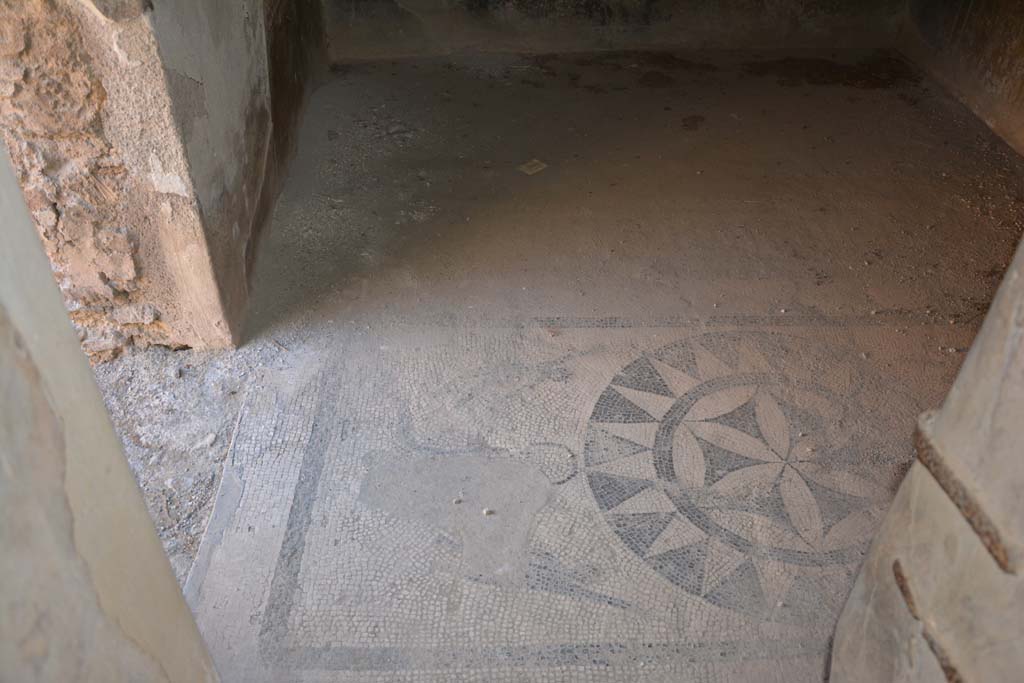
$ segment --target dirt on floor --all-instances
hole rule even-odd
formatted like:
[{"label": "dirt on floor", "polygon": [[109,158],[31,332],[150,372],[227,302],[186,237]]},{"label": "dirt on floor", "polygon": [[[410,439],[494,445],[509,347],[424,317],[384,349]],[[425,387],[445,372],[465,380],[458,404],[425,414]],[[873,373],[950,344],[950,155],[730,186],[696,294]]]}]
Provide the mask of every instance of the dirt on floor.
[{"label": "dirt on floor", "polygon": [[205,529],[219,481],[221,467],[231,439],[247,379],[254,367],[272,365],[280,350],[270,342],[255,341],[234,352],[173,351],[157,347],[128,351],[114,361],[94,365],[94,370],[115,427],[122,440],[129,463],[140,484],[147,505],[179,581],[183,583],[195,557],[201,537]]},{"label": "dirt on floor", "polygon": [[[582,55],[491,56],[364,64],[340,68],[315,96],[302,130],[303,145],[258,260],[248,341],[234,352],[140,350],[95,367],[97,379],[177,575],[183,581],[199,546],[249,381],[260,368],[286,368],[346,333],[373,337],[375,320],[416,321],[488,316],[536,321],[558,316],[699,320],[725,315],[863,316],[901,326],[950,325],[952,340],[969,339],[978,326],[1024,227],[1024,163],[954,99],[897,57],[887,54],[707,55],[664,53],[603,53]],[[948,381],[967,343],[930,336],[919,357]]]}]

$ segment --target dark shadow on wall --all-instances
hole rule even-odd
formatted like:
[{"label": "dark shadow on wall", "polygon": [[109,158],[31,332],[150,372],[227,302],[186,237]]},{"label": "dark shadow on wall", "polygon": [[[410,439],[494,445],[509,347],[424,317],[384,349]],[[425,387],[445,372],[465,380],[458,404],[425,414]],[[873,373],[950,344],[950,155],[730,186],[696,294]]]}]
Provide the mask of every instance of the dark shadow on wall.
[{"label": "dark shadow on wall", "polygon": [[1019,152],[1024,154],[1024,8],[1018,0],[911,0],[909,4],[909,23],[905,43],[910,47],[912,56],[961,99]]},{"label": "dark shadow on wall", "polygon": [[311,89],[326,71],[326,56],[320,0],[265,0],[265,20],[272,128],[269,144],[265,176],[253,232],[246,246],[245,259],[247,276],[251,279],[258,247],[296,150],[298,129]]},{"label": "dark shadow on wall", "polygon": [[[175,120],[183,141],[222,308],[233,341],[238,344],[248,307],[249,283],[259,243],[279,193],[295,146],[295,135],[307,97],[318,74],[325,67],[323,29],[319,0],[244,0],[232,3],[200,3],[194,12],[187,0],[168,0],[155,6],[151,21],[157,39]],[[262,11],[262,21],[253,15]]]},{"label": "dark shadow on wall", "polygon": [[426,56],[472,51],[544,52],[651,47],[721,48],[728,49],[783,47],[867,47],[891,42],[905,16],[904,0],[866,0],[858,3],[832,0],[782,0],[770,3],[743,0],[454,0],[322,0],[329,53],[332,63],[407,56]]}]

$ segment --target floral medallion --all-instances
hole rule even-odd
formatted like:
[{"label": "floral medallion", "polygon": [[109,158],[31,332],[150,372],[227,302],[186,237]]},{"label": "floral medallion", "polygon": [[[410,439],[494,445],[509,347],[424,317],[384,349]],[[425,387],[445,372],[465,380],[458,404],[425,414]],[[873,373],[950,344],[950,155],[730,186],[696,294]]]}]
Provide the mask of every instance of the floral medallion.
[{"label": "floral medallion", "polygon": [[786,620],[829,616],[840,608],[828,582],[851,577],[881,517],[887,489],[868,475],[871,456],[884,446],[868,425],[862,403],[864,371],[831,349],[793,337],[756,332],[729,332],[703,335],[677,342],[645,355],[624,367],[598,399],[589,421],[584,457],[589,486],[606,521],[625,545],[672,584],[719,607]]}]

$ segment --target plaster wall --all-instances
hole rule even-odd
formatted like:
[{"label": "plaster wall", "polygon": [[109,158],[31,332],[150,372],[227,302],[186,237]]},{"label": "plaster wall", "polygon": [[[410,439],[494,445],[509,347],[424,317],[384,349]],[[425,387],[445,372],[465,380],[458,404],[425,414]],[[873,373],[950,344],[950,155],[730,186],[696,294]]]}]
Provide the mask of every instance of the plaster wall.
[{"label": "plaster wall", "polygon": [[0,501],[0,649],[0,670],[5,681],[215,681],[216,674],[162,549],[64,309],[5,153],[0,152],[0,311]]},{"label": "plaster wall", "polygon": [[1024,153],[1024,13],[1016,0],[910,0],[908,21],[900,44],[914,59],[951,90],[981,118],[1020,153]]},{"label": "plaster wall", "polygon": [[[838,626],[832,662],[833,681],[1011,680],[1024,668],[1024,656],[1010,635],[1024,630],[1019,606],[1024,602],[1024,583],[1020,580],[1024,554],[1024,508],[1019,493],[1024,477],[1020,456],[1023,436],[1019,419],[1024,412],[1024,247],[1019,249],[942,409],[922,416],[917,434],[917,460],[902,484],[851,593]],[[1004,0],[956,1],[910,0],[906,49],[1017,151],[1024,152],[1024,18],[1017,3]]]},{"label": "plaster wall", "polygon": [[1020,249],[1004,280],[982,328],[942,408],[922,417],[917,438],[918,459],[902,484],[871,549],[844,610],[837,629],[832,662],[832,681],[974,681],[1015,679],[1024,665],[1024,656],[1012,635],[1024,632],[1022,564],[1022,505],[1019,492],[1024,480],[1020,451],[1022,440],[1020,417],[1024,412],[1024,249]]},{"label": "plaster wall", "polygon": [[156,4],[150,14],[173,110],[174,121],[188,160],[189,174],[200,214],[227,322],[237,342],[247,301],[246,260],[257,217],[266,169],[271,129],[270,100],[263,6],[263,0],[194,3],[183,0],[170,0]]}]

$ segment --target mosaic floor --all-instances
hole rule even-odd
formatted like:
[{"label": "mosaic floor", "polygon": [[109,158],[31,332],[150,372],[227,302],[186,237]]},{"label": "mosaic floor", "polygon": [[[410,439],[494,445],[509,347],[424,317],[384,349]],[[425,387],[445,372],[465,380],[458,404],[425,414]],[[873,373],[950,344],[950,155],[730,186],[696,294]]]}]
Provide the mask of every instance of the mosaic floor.
[{"label": "mosaic floor", "polygon": [[896,341],[885,326],[722,325],[685,328],[559,327],[551,320],[546,327],[462,330],[433,328],[389,335],[386,355],[352,347],[345,359],[306,364],[306,376],[268,371],[248,389],[204,555],[205,578],[190,581],[201,619],[220,628],[206,637],[242,680],[278,680],[277,670],[307,670],[303,680],[418,681],[820,680],[834,622],[905,458],[904,434],[919,406],[882,380],[856,352],[856,345],[882,348]]},{"label": "mosaic floor", "polygon": [[[992,170],[993,147],[983,126],[930,86],[880,57],[851,67],[813,60],[781,60],[754,67],[628,55],[540,60],[509,57],[352,67],[313,97],[294,169],[259,257],[254,334],[273,339],[279,354],[247,380],[213,516],[186,587],[187,596],[225,681],[480,681],[821,681],[827,677],[830,635],[861,559],[909,460],[915,415],[940,401],[996,282],[976,274],[997,266],[1015,243],[1001,183],[1020,169]],[[986,184],[988,214],[978,215],[978,180]],[[986,239],[962,240],[966,223]]]}]

